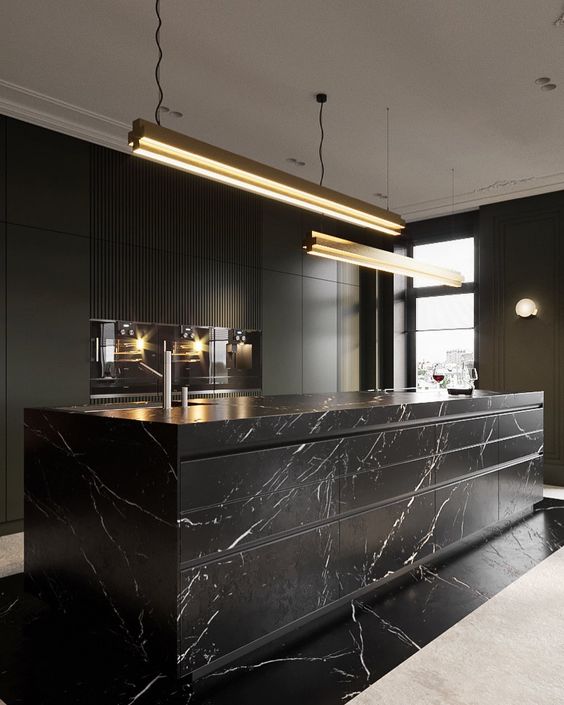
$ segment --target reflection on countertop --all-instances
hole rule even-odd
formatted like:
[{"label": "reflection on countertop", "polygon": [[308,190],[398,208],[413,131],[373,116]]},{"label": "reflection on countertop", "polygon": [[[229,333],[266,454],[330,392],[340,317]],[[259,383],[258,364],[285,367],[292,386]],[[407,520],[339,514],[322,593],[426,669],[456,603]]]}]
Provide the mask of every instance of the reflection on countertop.
[{"label": "reflection on countertop", "polygon": [[[481,390],[476,390],[472,396],[462,398],[449,396],[446,392],[380,391],[250,397],[209,398],[191,399],[188,409],[176,406],[169,410],[163,410],[160,404],[141,402],[124,404],[72,406],[59,409],[63,411],[110,418],[162,423],[177,425],[282,416],[288,415],[323,414],[334,412],[399,409],[402,414],[408,406],[414,418],[493,410],[516,405],[533,405],[539,403],[539,393],[531,392],[511,394]],[[396,414],[392,414],[382,422],[395,421]]]}]

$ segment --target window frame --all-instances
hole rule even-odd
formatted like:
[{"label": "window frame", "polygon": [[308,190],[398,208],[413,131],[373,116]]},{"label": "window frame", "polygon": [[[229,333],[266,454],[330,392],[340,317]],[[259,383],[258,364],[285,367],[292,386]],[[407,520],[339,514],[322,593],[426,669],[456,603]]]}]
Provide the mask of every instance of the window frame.
[{"label": "window frame", "polygon": [[479,280],[479,240],[476,232],[464,232],[459,230],[450,234],[437,234],[414,238],[407,241],[405,245],[408,257],[413,257],[414,247],[422,245],[472,238],[474,239],[474,282],[464,283],[458,288],[443,285],[420,287],[414,287],[412,278],[407,278],[406,295],[406,324],[405,328],[407,351],[407,369],[406,373],[407,387],[417,387],[416,317],[416,307],[417,299],[432,296],[455,295],[470,293],[474,293],[474,364],[479,370],[479,348],[478,344],[479,310],[478,284]]}]

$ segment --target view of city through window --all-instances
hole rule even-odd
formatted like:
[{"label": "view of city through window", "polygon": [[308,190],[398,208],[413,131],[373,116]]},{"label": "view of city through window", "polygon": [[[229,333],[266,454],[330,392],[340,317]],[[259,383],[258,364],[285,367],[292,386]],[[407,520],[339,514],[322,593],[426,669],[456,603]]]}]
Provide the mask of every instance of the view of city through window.
[{"label": "view of city through window", "polygon": [[[459,292],[446,286],[444,295],[428,295],[426,289],[431,285],[423,280],[414,280],[416,333],[415,334],[417,387],[426,388],[437,385],[433,380],[433,370],[439,365],[446,375],[442,385],[447,385],[449,375],[457,374],[465,367],[469,369],[474,367],[474,294],[463,290]],[[472,283],[474,279],[474,238],[466,238],[457,240],[414,246],[413,251],[414,258],[422,261],[431,262],[460,272],[464,275],[466,283]]]}]

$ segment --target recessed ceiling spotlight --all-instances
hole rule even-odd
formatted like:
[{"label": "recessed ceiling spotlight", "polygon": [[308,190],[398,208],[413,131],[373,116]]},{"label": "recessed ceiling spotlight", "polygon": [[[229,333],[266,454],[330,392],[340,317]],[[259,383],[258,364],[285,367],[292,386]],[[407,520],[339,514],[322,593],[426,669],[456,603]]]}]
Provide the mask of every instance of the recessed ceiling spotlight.
[{"label": "recessed ceiling spotlight", "polygon": [[563,13],[555,20],[553,24],[556,26],[564,26],[564,13]]},{"label": "recessed ceiling spotlight", "polygon": [[377,193],[372,194],[378,198],[383,199],[387,199],[387,198],[386,194],[379,192],[375,192]]},{"label": "recessed ceiling spotlight", "polygon": [[557,88],[556,84],[552,83],[548,83],[541,86],[541,90],[546,91],[551,91]]},{"label": "recessed ceiling spotlight", "polygon": [[172,117],[178,118],[183,117],[183,113],[179,111],[173,110],[172,110],[167,106],[162,105],[159,110],[163,113],[168,114]]},{"label": "recessed ceiling spotlight", "polygon": [[548,77],[540,77],[535,80],[535,84],[539,85],[543,85],[549,83],[551,79]]},{"label": "recessed ceiling spotlight", "polygon": [[302,167],[305,166],[306,162],[297,159],[292,157],[290,157],[286,159],[287,162],[292,164],[296,166]]}]

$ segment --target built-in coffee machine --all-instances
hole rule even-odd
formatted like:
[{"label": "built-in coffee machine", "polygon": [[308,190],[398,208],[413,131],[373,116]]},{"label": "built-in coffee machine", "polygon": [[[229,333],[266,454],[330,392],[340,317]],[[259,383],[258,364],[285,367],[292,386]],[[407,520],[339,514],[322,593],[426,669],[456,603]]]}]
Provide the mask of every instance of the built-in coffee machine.
[{"label": "built-in coffee machine", "polygon": [[91,360],[90,391],[91,400],[100,402],[124,399],[157,399],[162,393],[162,378],[165,349],[172,352],[172,391],[176,398],[180,395],[182,387],[188,387],[190,397],[244,393],[259,394],[262,386],[261,335],[259,331],[186,325],[147,324],[128,321],[92,320],[91,324]]}]

